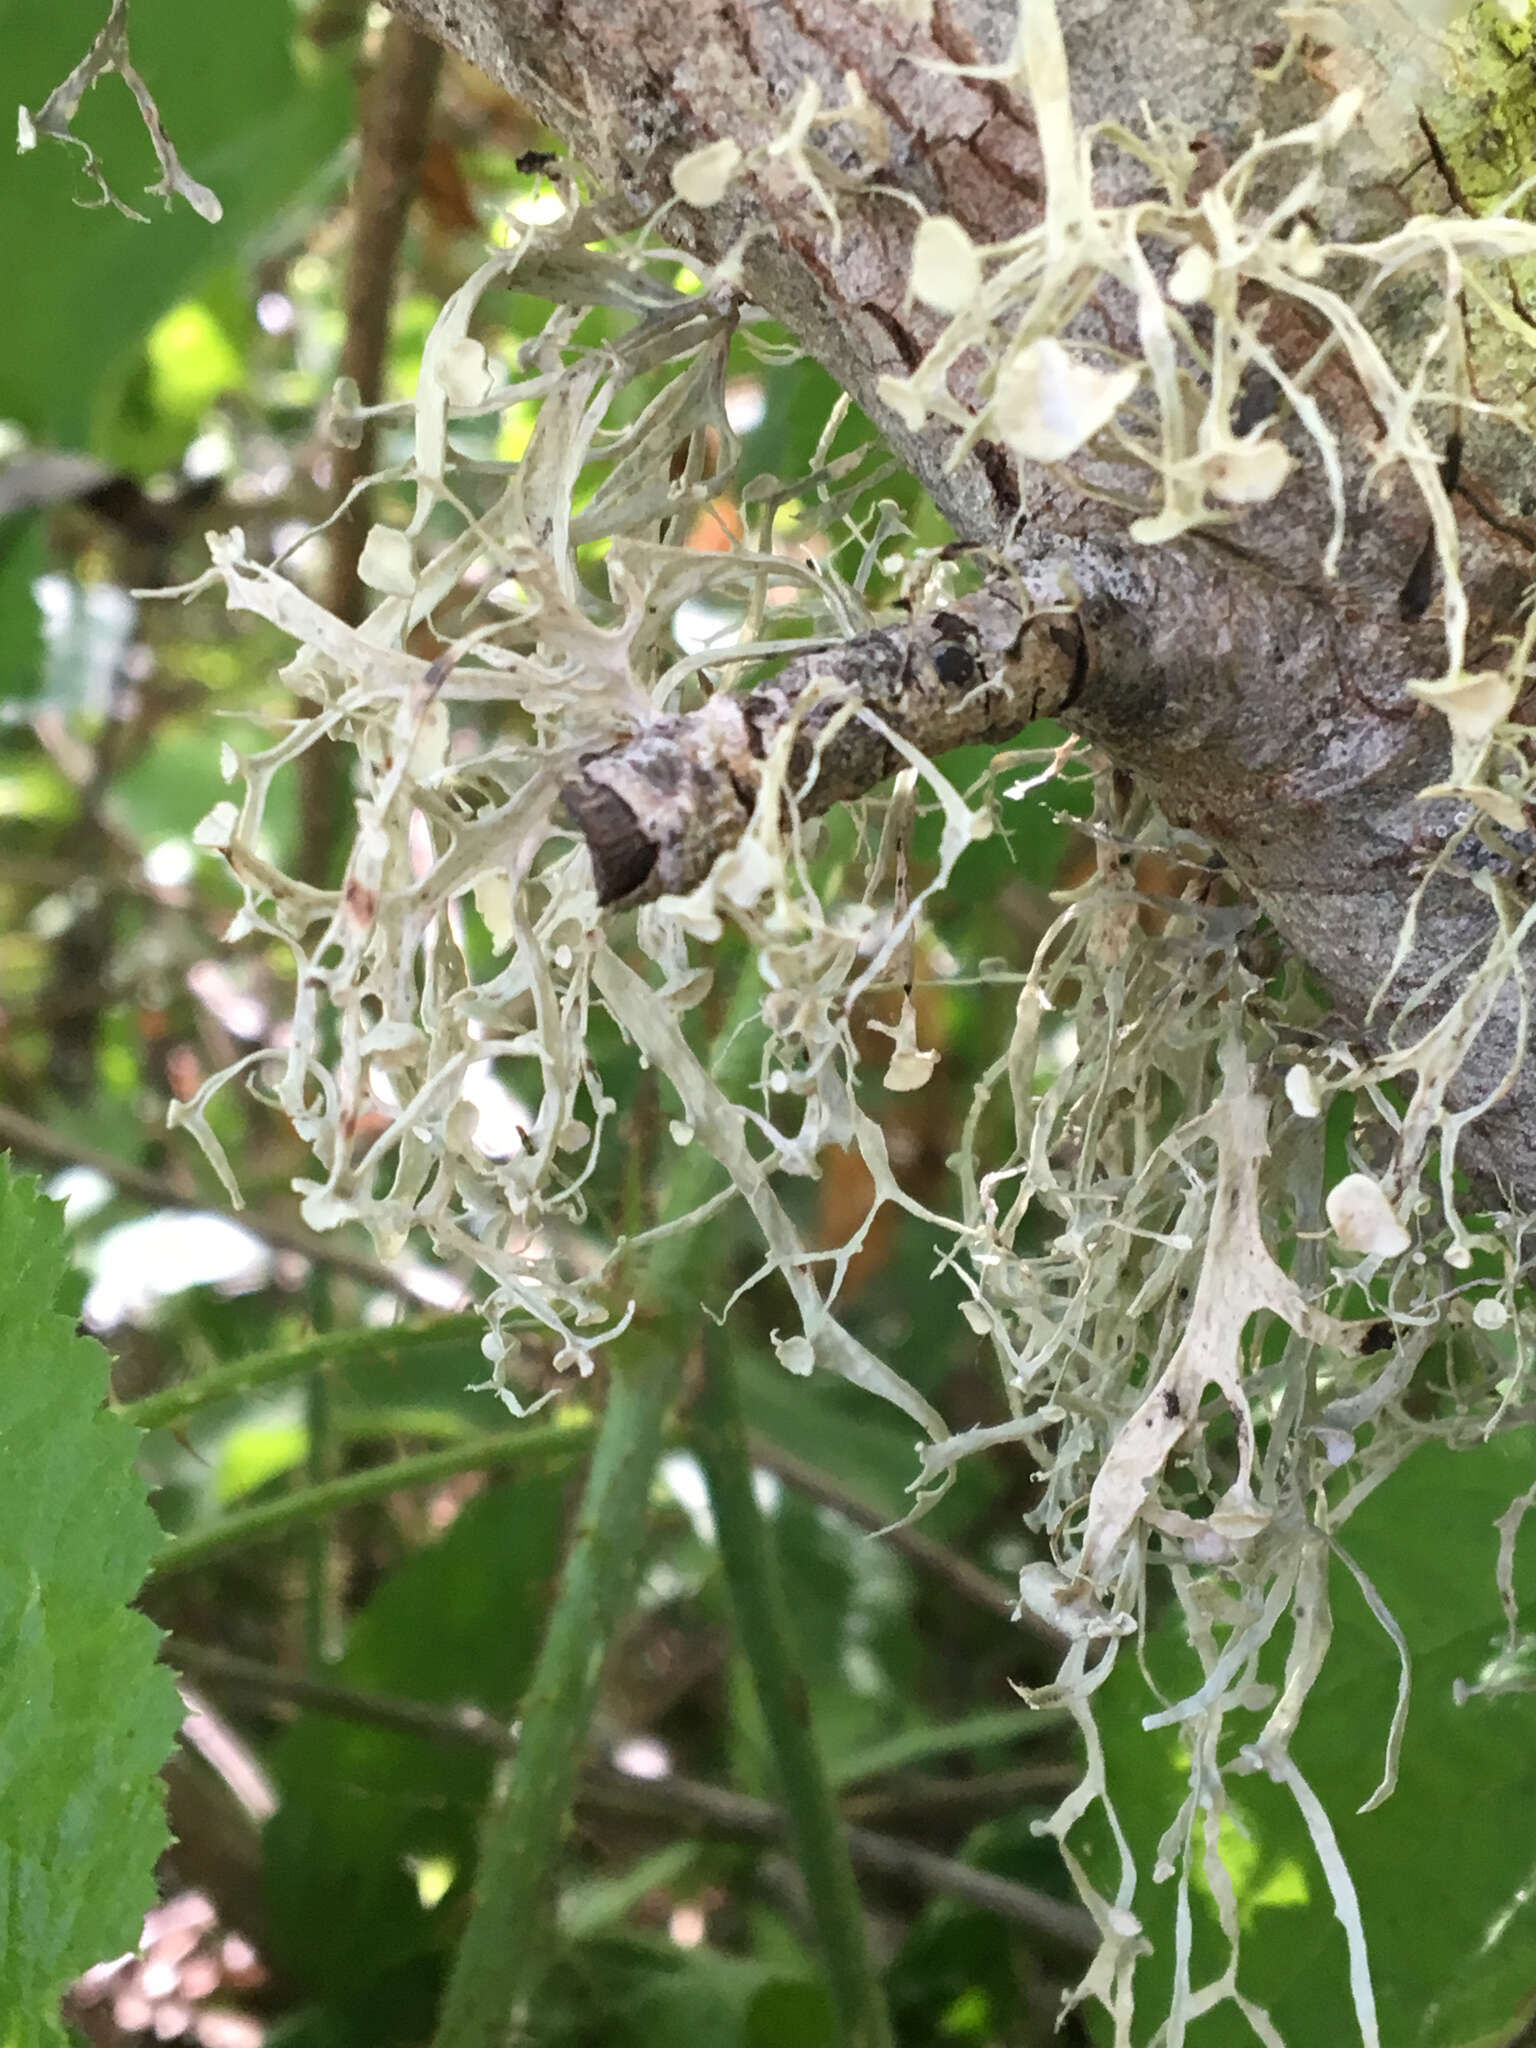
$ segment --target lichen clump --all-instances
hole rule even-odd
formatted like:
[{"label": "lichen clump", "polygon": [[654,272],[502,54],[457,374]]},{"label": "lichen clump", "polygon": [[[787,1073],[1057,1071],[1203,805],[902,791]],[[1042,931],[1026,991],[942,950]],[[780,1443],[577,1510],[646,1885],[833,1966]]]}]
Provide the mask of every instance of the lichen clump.
[{"label": "lichen clump", "polygon": [[[363,559],[378,602],[358,629],[330,617],[281,569],[251,562],[239,533],[214,538],[214,580],[294,639],[295,723],[266,752],[227,765],[245,791],[203,826],[244,891],[234,937],[258,932],[292,954],[296,995],[290,1042],[240,1063],[314,1148],[306,1220],[363,1223],[389,1257],[416,1231],[479,1286],[492,1384],[515,1406],[523,1333],[539,1332],[556,1367],[582,1370],[627,1323],[635,1255],[740,1201],[799,1318],[777,1341],[789,1371],[834,1370],[902,1408],[924,1436],[919,1487],[931,1493],[979,1443],[1027,1447],[1043,1476],[1020,1598],[1069,1640],[1056,1687],[1084,1729],[1088,1773],[1051,1822],[1104,1938],[1084,1983],[1128,2041],[1139,1932],[1134,1865],[1102,1891],[1073,1854],[1073,1832],[1095,1803],[1114,1816],[1092,1720],[1093,1696],[1147,1617],[1148,1565],[1168,1567],[1205,1680],[1165,1713],[1189,1741],[1190,1801],[1167,1850],[1184,1891],[1204,1873],[1232,1949],[1215,1985],[1177,1979],[1170,2031],[1237,1990],[1238,1925],[1216,1846],[1226,1773],[1262,1768],[1295,1792],[1349,1936],[1358,2029],[1376,2040],[1358,1905],[1289,1743],[1328,1642],[1327,1561],[1355,1503],[1419,1442],[1492,1428],[1526,1383],[1529,1322],[1516,1294],[1518,1228],[1457,1211],[1447,1081],[1519,962],[1532,914],[1504,905],[1495,939],[1443,1019],[1374,1067],[1334,1036],[1301,982],[1264,959],[1256,920],[1190,843],[1066,745],[1024,766],[1091,776],[1095,862],[1023,970],[958,963],[1016,987],[1012,1030],[980,1084],[955,1151],[954,1202],[939,1212],[901,1190],[879,1125],[861,1105],[853,1007],[868,989],[910,990],[918,940],[942,941],[944,893],[968,846],[1007,810],[994,781],[964,793],[918,756],[861,816],[838,893],[826,892],[783,756],[730,871],[617,927],[597,906],[587,854],[557,806],[570,766],[771,657],[844,639],[875,623],[868,578],[901,532],[864,454],[832,456],[833,418],[808,476],[748,493],[745,534],[710,552],[686,546],[687,526],[725,488],[739,453],[724,401],[729,347],[755,327],[727,278],[678,281],[679,255],[650,238],[594,249],[601,226],[568,185],[560,220],[523,228],[445,305],[426,347],[402,478],[416,494],[409,523],[375,530]],[[1521,738],[1508,724],[1530,645],[1469,674],[1456,528],[1438,454],[1445,413],[1464,398],[1459,303],[1470,279],[1536,251],[1536,230],[1507,215],[1414,217],[1378,243],[1330,242],[1309,221],[1361,102],[1341,95],[1301,129],[1258,141],[1200,189],[1185,136],[1076,131],[1054,7],[1029,0],[1001,76],[1032,100],[1049,182],[1044,218],[1021,237],[983,248],[948,218],[920,224],[911,287],[946,323],[925,361],[882,393],[912,427],[934,418],[1048,464],[1110,452],[1144,479],[1133,533],[1151,547],[1283,493],[1301,447],[1315,451],[1332,489],[1331,564],[1351,515],[1337,429],[1309,383],[1268,351],[1259,309],[1273,298],[1303,306],[1347,357],[1381,421],[1380,466],[1404,471],[1427,505],[1445,591],[1445,669],[1418,682],[1452,727],[1455,784],[1474,813],[1508,820],[1531,793]],[[1008,1419],[961,1437],[837,1319],[837,1289],[857,1242],[813,1258],[792,1223],[781,1184],[816,1172],[833,1147],[860,1155],[878,1199],[922,1214],[967,1290],[966,1319],[995,1354]],[[593,1244],[582,1193],[613,1136],[614,1102],[593,1042],[617,1031],[671,1090],[678,1143],[712,1168],[667,1217],[619,1248]],[[359,821],[343,888],[329,893],[280,874],[262,849],[272,783],[323,737],[353,750]],[[1391,366],[1358,310],[1374,279],[1415,271],[1436,284],[1443,314],[1407,375]],[[700,1020],[727,925],[751,953],[750,1012],[725,1020],[738,1071],[713,1069]],[[510,284],[554,302],[545,331],[502,364],[469,333],[482,295]],[[516,1076],[527,1123],[510,1157],[482,1150],[464,1077],[486,1061]],[[712,206],[764,153],[714,142],[677,165],[669,205]],[[1259,1654],[1290,1625],[1289,1664],[1260,1733],[1224,1763],[1224,1717],[1257,1699]],[[1094,150],[1135,148],[1160,196],[1117,208],[1094,199]],[[909,1000],[890,1030],[887,1086],[921,1088],[934,1067]],[[773,146],[836,220],[810,138],[821,114],[804,99]],[[464,426],[522,407],[534,425],[515,462],[469,452]],[[1133,348],[1085,341],[1076,316],[1103,289],[1135,307]],[[1432,1344],[1465,1347],[1452,1392],[1409,1413],[1404,1396]],[[1284,402],[1274,421],[1239,433],[1233,411],[1247,371],[1270,377]],[[942,828],[928,886],[903,886],[912,820],[927,811]],[[921,606],[947,597],[953,565],[909,552],[909,597]],[[829,549],[777,545],[788,502],[859,571],[837,576]],[[206,1110],[222,1076],[176,1113],[220,1157]],[[713,607],[707,655],[679,628],[685,606]],[[1150,903],[1137,864],[1154,851],[1173,880]],[[952,369],[985,360],[973,406],[954,396]],[[624,311],[605,333],[583,324],[598,304]],[[410,651],[427,628],[446,652]]]}]

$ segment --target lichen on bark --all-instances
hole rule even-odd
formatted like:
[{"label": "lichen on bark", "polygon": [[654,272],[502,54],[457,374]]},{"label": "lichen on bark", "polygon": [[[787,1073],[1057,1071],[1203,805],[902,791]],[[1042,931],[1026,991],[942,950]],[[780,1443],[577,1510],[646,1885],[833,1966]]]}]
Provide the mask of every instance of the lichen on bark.
[{"label": "lichen on bark", "polygon": [[[601,190],[564,173],[562,220],[520,235],[443,308],[412,409],[417,514],[364,551],[380,600],[362,628],[345,627],[225,537],[213,574],[300,645],[289,675],[314,715],[241,772],[248,793],[206,827],[245,891],[244,922],[296,956],[294,1039],[268,1085],[318,1155],[307,1220],[361,1219],[389,1251],[414,1227],[486,1277],[492,1379],[516,1402],[506,1329],[525,1317],[580,1371],[626,1320],[614,1265],[582,1238],[582,1194],[615,1108],[589,1048],[600,1009],[677,1094],[676,1136],[719,1162],[799,1320],[775,1340],[786,1370],[829,1369],[897,1404],[924,1433],[920,1480],[931,1492],[981,1443],[1024,1446],[1043,1473],[1022,1600],[1071,1641],[1056,1689],[1090,1730],[1093,1692],[1140,1619],[1149,1565],[1177,1567],[1205,1677],[1173,1715],[1202,1759],[1251,1704],[1264,1646],[1295,1623],[1286,1685],[1247,1753],[1295,1792],[1357,1948],[1360,1917],[1287,1746],[1327,1645],[1326,1534],[1415,1441],[1496,1425],[1527,1388],[1521,1222],[1494,1202],[1536,1198],[1536,1078],[1525,1058],[1533,873],[1527,537],[1483,476],[1461,301],[1536,246],[1524,222],[1384,201],[1382,143],[1417,130],[1373,50],[1274,37],[1267,9],[1152,0],[1131,39],[1084,1],[954,1],[880,11],[845,0],[704,0],[700,6],[410,0],[570,138]],[[906,993],[884,1079],[910,1090],[932,1071],[911,1000],[913,949],[967,850],[1005,814],[995,788],[955,789],[934,759],[954,737],[1000,739],[1049,708],[1079,736],[1032,766],[1092,776],[1094,875],[1061,899],[961,1133],[949,1212],[905,1193],[861,1094],[853,1005],[873,985]],[[790,562],[763,534],[701,558],[677,534],[729,477],[738,452],[722,399],[727,347],[766,310],[823,360],[925,481],[960,544],[904,560],[909,611],[880,614],[819,555]],[[857,1239],[814,1259],[794,1231],[777,1181],[814,1172],[831,1146],[858,1153],[876,1194],[929,1226],[998,1365],[1004,1420],[961,1437],[838,1321],[837,1292]],[[361,827],[341,891],[306,890],[264,862],[258,828],[271,780],[324,731],[357,749]],[[695,1026],[724,922],[740,927],[760,981],[760,1086],[736,1100],[712,1074]],[[525,1145],[499,1161],[480,1151],[457,1094],[471,1060],[522,1061],[533,1099]],[[510,373],[469,336],[478,295],[511,279],[561,303]],[[1123,2006],[1137,1941],[1131,1871],[1111,1898],[1078,1873],[1106,1943],[1079,1991]],[[454,453],[452,420],[528,400],[539,421],[519,467],[493,474]],[[804,499],[870,560],[886,528],[828,439]],[[861,821],[839,897],[825,899],[810,854],[815,815],[896,773]],[[729,607],[736,639],[699,658],[671,630],[682,602],[704,592]],[[1450,1332],[1475,1360],[1426,1410],[1403,1405],[1415,1367]],[[497,939],[497,969],[477,978],[452,917],[470,895]],[[1090,1777],[1051,1823],[1065,1849],[1089,1805],[1114,1806],[1090,1741]],[[906,846],[919,806],[940,823],[933,878],[909,889]],[[633,323],[599,349],[574,342],[580,309],[618,300]],[[449,646],[429,665],[408,644],[428,617]],[[178,1113],[211,1144],[205,1093]],[[1155,852],[1166,886],[1139,888],[1135,864]],[[1231,1630],[1195,1625],[1212,1588]],[[1221,1809],[1221,1769],[1189,1794]]]}]

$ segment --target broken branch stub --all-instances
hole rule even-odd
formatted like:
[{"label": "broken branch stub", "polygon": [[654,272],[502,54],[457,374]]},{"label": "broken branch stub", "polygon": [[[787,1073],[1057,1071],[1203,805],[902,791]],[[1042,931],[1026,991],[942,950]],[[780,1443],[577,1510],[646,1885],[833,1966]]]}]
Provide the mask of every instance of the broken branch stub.
[{"label": "broken branch stub", "polygon": [[659,719],[627,743],[588,758],[562,792],[568,812],[588,843],[599,904],[622,908],[694,889],[746,832],[763,785],[765,764],[780,745],[789,748],[785,794],[805,816],[868,793],[901,764],[888,732],[933,757],[960,745],[1005,742],[1034,720],[1061,711],[1081,681],[1088,661],[1083,630],[1070,613],[1028,611],[1011,586],[994,585],[937,612],[789,662],[776,678],[749,693],[716,695],[696,710]]}]

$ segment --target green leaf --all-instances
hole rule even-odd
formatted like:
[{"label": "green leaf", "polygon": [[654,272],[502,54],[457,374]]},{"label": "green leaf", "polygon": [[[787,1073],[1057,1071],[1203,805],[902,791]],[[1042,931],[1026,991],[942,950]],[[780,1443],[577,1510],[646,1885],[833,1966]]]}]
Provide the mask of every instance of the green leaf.
[{"label": "green leaf", "polygon": [[[224,206],[223,222],[213,227],[180,202],[167,214],[156,199],[143,202],[146,224],[75,203],[93,193],[77,152],[47,140],[26,155],[0,149],[0,217],[6,224],[7,309],[0,349],[0,417],[18,420],[38,439],[81,448],[98,425],[102,381],[162,314],[273,219],[334,155],[352,122],[351,89],[343,65],[333,62],[301,77],[292,54],[294,19],[290,0],[241,0],[238,6],[208,7],[203,0],[158,0],[131,14],[132,51],[188,172],[214,189]],[[0,32],[9,98],[36,109],[89,47],[106,16],[106,0],[0,0]],[[141,118],[121,80],[107,77],[85,97],[76,126],[96,149],[112,189],[134,205],[157,170]]]},{"label": "green leaf", "polygon": [[256,1408],[220,1438],[212,1463],[212,1491],[220,1506],[228,1507],[254,1493],[274,1479],[298,1469],[309,1453],[310,1437],[298,1400],[291,1396]]},{"label": "green leaf", "polygon": [[976,1713],[948,1723],[915,1727],[844,1757],[829,1773],[837,1789],[846,1789],[863,1781],[957,1752],[985,1749],[1005,1749],[1061,1729],[1063,1716],[1059,1711],[1021,1707]]},{"label": "green leaf", "polygon": [[[1536,1692],[1455,1701],[1455,1680],[1477,1681],[1503,1647],[1503,1620],[1495,1583],[1496,1519],[1530,1483],[1536,1433],[1528,1430],[1461,1452],[1424,1447],[1351,1517],[1340,1538],[1400,1624],[1413,1657],[1412,1700],[1396,1793],[1370,1814],[1358,1811],[1377,1785],[1398,1679],[1398,1657],[1342,1564],[1333,1573],[1334,1636],[1327,1663],[1305,1709],[1292,1754],[1328,1814],[1360,1899],[1383,2041],[1397,2048],[1459,2048],[1504,2034],[1536,1984],[1536,1905],[1530,1894],[1536,1855]],[[1329,2048],[1352,2041],[1345,1944],[1315,1853],[1290,1794],[1262,1777],[1232,1779],[1237,1824],[1224,1831],[1224,1855],[1236,1881],[1244,1939],[1238,1988],[1267,2007],[1291,2048]],[[1151,1872],[1158,1837],[1173,1818],[1187,1778],[1175,1733],[1143,1733],[1140,1717],[1155,1707],[1131,1659],[1123,1659],[1103,1695],[1102,1721],[1111,1788],[1141,1870]],[[1138,2042],[1147,2040],[1167,2013],[1173,1943],[1173,1884],[1140,1883],[1133,1903],[1157,1951],[1137,1972]],[[1150,1648],[1153,1671],[1177,1698],[1194,1668],[1177,1629],[1165,1623]],[[1218,1972],[1224,1959],[1207,1899],[1194,1888],[1194,1982]],[[1189,2048],[1224,2048],[1253,2038],[1229,2006],[1190,2029]],[[1536,1595],[1536,1556],[1517,1557],[1516,1587],[1526,1610]],[[1231,1717],[1229,1744],[1250,1738],[1258,1723]]]},{"label": "green leaf", "polygon": [[754,1962],[705,1950],[694,1951],[685,1965],[669,1973],[658,1972],[652,1984],[632,1999],[625,2014],[614,2016],[609,2039],[619,2048],[676,2048],[679,2043],[708,2043],[710,2048],[832,2048],[838,2038],[828,1997],[820,1985],[806,1980],[787,1979]]},{"label": "green leaf", "polygon": [[[114,808],[128,830],[147,844],[172,835],[188,837],[210,808],[227,793],[217,745],[209,743],[209,713],[205,708],[195,717],[165,719],[137,759],[113,781]],[[256,727],[217,712],[219,738],[242,752],[264,743]]]},{"label": "green leaf", "polygon": [[0,521],[0,703],[12,703],[36,697],[42,681],[43,653],[40,610],[32,586],[48,565],[42,523],[36,513]]},{"label": "green leaf", "polygon": [[[453,1937],[493,1766],[485,1752],[433,1743],[414,1735],[307,1712],[277,1745],[271,1762],[283,1797],[266,1834],[266,1869],[275,1953],[302,1989],[343,2013],[358,2040],[381,2044],[429,2032],[440,1956]],[[494,1487],[465,1506],[440,1540],[407,1561],[380,1589],[353,1627],[346,1653],[333,1674],[340,1682],[446,1704],[473,1703],[510,1718],[528,1678],[559,1556],[567,1482],[560,1474]]]},{"label": "green leaf", "polygon": [[[935,1897],[922,1908],[889,1968],[887,1988],[891,2010],[902,2042],[982,2044],[1050,2039],[1038,1977],[1039,1968],[1014,1930],[995,1915],[952,1897]],[[974,1828],[958,1851],[960,1861],[1060,1897],[1067,1882],[1053,1844],[1034,1835],[1032,1816],[1024,1811]]]},{"label": "green leaf", "polygon": [[687,1881],[702,1852],[699,1842],[684,1839],[648,1854],[619,1875],[586,1880],[566,1888],[559,1903],[560,1932],[573,1942],[589,1940],[621,1924],[650,1894],[660,1889],[675,1890]]},{"label": "green leaf", "polygon": [[182,299],[158,319],[134,354],[118,363],[100,388],[95,439],[98,453],[113,466],[142,474],[177,464],[205,416],[221,399],[245,389],[249,379],[244,337],[232,337],[203,299]]},{"label": "green leaf", "polygon": [[172,1747],[181,1712],[173,1677],[156,1662],[156,1631],[129,1603],[142,1582],[159,1534],[133,1467],[137,1433],[103,1406],[108,1380],[106,1353],[79,1335],[56,1304],[70,1277],[60,1210],[0,1159],[0,1239],[6,1253],[0,1284],[0,1466],[5,1476],[5,1513],[0,1519],[0,2004],[9,2048],[55,2039],[53,2009],[66,1982],[91,1963],[136,1944],[153,1892],[153,1863],[167,1839],[157,1772]]}]

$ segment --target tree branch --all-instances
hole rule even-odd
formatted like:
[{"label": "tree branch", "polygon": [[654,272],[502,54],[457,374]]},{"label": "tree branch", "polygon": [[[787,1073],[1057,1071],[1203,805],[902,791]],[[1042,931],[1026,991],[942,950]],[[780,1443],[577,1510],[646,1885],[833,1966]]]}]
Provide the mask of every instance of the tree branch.
[{"label": "tree branch", "polygon": [[889,1526],[887,1515],[851,1491],[842,1481],[780,1447],[756,1431],[751,1436],[752,1462],[771,1472],[796,1491],[840,1513],[934,1576],[952,1594],[1017,1625],[1055,1660],[1066,1646],[1067,1638],[1029,1610],[1019,1606],[1016,1591],[966,1557],[926,1534],[919,1526],[904,1522]]},{"label": "tree branch", "polygon": [[[376,64],[360,94],[359,156],[352,192],[352,224],[345,291],[345,329],[338,372],[357,384],[361,407],[377,406],[382,397],[391,315],[407,218],[418,188],[442,59],[441,47],[397,17],[384,32]],[[356,445],[333,450],[332,497],[339,513],[329,528],[325,599],[328,610],[354,624],[365,610],[365,594],[358,576],[358,563],[371,519],[370,497],[364,492],[347,504],[350,493],[377,468],[376,422],[367,416],[358,422]]]},{"label": "tree branch", "polygon": [[[376,406],[382,398],[391,315],[407,218],[418,188],[442,60],[441,48],[397,17],[385,30],[375,66],[360,92],[359,156],[352,194],[352,227],[345,292],[346,324],[338,372],[355,383],[362,408]],[[331,498],[335,513],[327,532],[325,603],[334,616],[356,625],[367,607],[358,567],[373,513],[373,493],[356,488],[377,469],[376,421],[366,416],[358,423],[356,444],[333,449]],[[331,880],[342,826],[351,819],[346,763],[330,739],[322,739],[301,755],[301,841],[298,872],[321,886]]]},{"label": "tree branch", "polygon": [[[912,369],[943,324],[910,295],[913,208],[951,215],[982,246],[1019,234],[1043,217],[1042,153],[1031,110],[1009,84],[934,70],[935,63],[998,64],[1014,42],[1015,0],[935,0],[930,26],[849,0],[702,0],[686,9],[654,0],[397,0],[398,9],[460,50],[537,110],[633,216],[672,200],[671,171],[690,152],[728,139],[759,154],[713,207],[671,206],[666,230],[708,261],[736,252],[743,291],[797,335],[880,426],[963,538],[1004,549],[1036,604],[1057,604],[1070,584],[1088,637],[1089,666],[1071,700],[1071,724],[1136,776],[1169,817],[1210,839],[1369,1044],[1383,1046],[1398,1004],[1439,977],[1437,1001],[1447,1004],[1494,929],[1488,901],[1464,880],[1441,876],[1418,903],[1417,943],[1387,1002],[1373,1008],[1426,864],[1461,822],[1454,802],[1419,798],[1449,767],[1445,725],[1406,685],[1442,671],[1445,643],[1433,613],[1403,603],[1424,550],[1425,514],[1416,492],[1373,489],[1381,421],[1336,351],[1309,383],[1339,437],[1351,516],[1335,577],[1321,572],[1329,502],[1320,460],[1292,436],[1299,467],[1273,502],[1242,509],[1221,532],[1148,548],[1129,539],[1130,514],[1056,468],[1023,467],[985,438],[961,450],[954,426],[909,427],[879,400],[879,377]],[[1168,129],[1183,122],[1217,170],[1261,128],[1271,134],[1318,113],[1326,96],[1299,64],[1268,85],[1255,68],[1275,25],[1268,1],[1146,0],[1131,30],[1109,34],[1096,0],[1060,0],[1078,128],[1098,119],[1138,126],[1144,101]],[[1499,509],[1500,451],[1486,439],[1487,470],[1458,480],[1461,573],[1469,604],[1468,667],[1514,630],[1534,559],[1529,535]],[[1463,1136],[1460,1159],[1522,1198],[1536,1197],[1536,1065],[1526,1062],[1502,1101]],[[662,849],[685,838],[674,823],[624,836],[642,777],[634,760],[586,774],[577,798],[599,783],[623,803],[591,798],[586,823],[623,841],[609,870],[615,903],[662,885]],[[805,89],[819,89],[823,109],[848,108],[852,73],[872,114],[823,120],[814,143],[836,191],[836,221],[773,144]],[[1519,1055],[1518,993],[1508,985],[1452,1089],[1452,1105],[1478,1103],[1501,1083]],[[1319,340],[1294,308],[1270,308],[1264,335],[1279,359],[1310,366]],[[1119,203],[1152,192],[1136,158],[1105,148],[1096,162],[1096,194]],[[1355,231],[1379,216],[1393,189],[1378,159],[1341,196]],[[1105,302],[1091,313],[1118,347],[1125,311]],[[975,405],[958,364],[950,385],[958,403]]]},{"label": "tree branch", "polygon": [[1061,712],[1086,665],[1083,634],[1069,614],[1026,614],[1017,595],[1002,584],[911,624],[869,633],[834,649],[794,659],[770,682],[747,694],[720,693],[695,712],[659,719],[627,744],[590,759],[564,792],[567,807],[587,839],[600,904],[625,906],[693,889],[746,831],[762,782],[765,762],[781,742],[788,746],[787,783],[802,814],[816,814],[876,787],[901,763],[882,725],[928,755],[975,742],[1007,740],[1034,719]]}]

